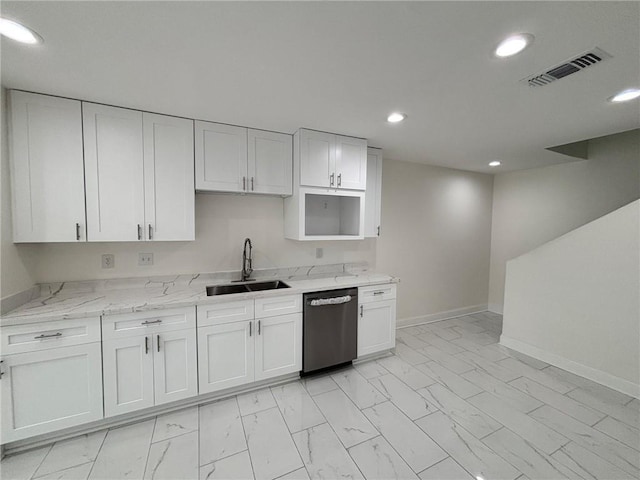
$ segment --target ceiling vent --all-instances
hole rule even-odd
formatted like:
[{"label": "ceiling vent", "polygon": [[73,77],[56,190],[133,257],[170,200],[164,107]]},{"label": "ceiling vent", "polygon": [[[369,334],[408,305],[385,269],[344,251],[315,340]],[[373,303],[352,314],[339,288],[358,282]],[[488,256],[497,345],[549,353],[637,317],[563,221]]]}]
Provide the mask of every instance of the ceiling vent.
[{"label": "ceiling vent", "polygon": [[533,87],[543,86],[570,75],[574,74],[599,63],[613,56],[597,47],[593,49],[555,66],[545,70],[543,73],[539,73],[522,79],[521,82],[525,83]]}]

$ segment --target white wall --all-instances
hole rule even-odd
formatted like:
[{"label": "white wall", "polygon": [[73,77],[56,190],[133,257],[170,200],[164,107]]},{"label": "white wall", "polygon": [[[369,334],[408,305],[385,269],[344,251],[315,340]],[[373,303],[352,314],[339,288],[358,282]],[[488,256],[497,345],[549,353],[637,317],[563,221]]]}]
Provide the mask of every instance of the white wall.
[{"label": "white wall", "polygon": [[588,141],[588,160],[529,170],[495,175],[494,183],[489,298],[489,310],[502,313],[506,262],[580,226],[620,207],[640,197],[640,131],[637,130]]},{"label": "white wall", "polygon": [[443,318],[447,316],[486,309],[488,288],[493,176],[419,164],[385,160],[383,164],[382,225],[377,247],[377,270],[397,276],[402,280],[398,288],[398,318],[400,325]]},{"label": "white wall", "polygon": [[507,268],[503,329],[501,343],[527,354],[634,396],[640,395],[640,201],[636,201],[509,262]]}]

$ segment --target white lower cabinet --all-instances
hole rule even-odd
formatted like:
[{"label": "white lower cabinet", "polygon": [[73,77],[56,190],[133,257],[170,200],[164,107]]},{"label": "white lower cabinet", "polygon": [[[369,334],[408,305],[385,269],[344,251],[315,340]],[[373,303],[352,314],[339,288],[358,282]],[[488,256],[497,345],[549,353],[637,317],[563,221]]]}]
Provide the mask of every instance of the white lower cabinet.
[{"label": "white lower cabinet", "polygon": [[359,292],[358,342],[357,351],[358,357],[380,352],[391,349],[395,347],[396,316],[396,285],[382,285],[384,286],[360,287]]},{"label": "white lower cabinet", "polygon": [[[97,343],[93,334],[87,336],[95,341],[88,343],[81,343],[87,339],[67,338],[68,331],[78,328],[79,320],[54,322],[2,328],[3,345],[13,342],[12,354],[4,355],[0,363],[1,379],[0,383],[1,411],[1,440],[2,444],[98,420],[103,418],[102,397],[102,362],[99,339],[99,319],[86,319],[87,330],[98,332]],[[31,339],[22,345],[10,340],[12,336],[14,340]],[[42,327],[41,331],[37,331],[38,326]]]},{"label": "white lower cabinet", "polygon": [[[302,363],[302,308],[301,295],[290,295],[255,300],[255,307],[253,301],[231,302],[207,306],[198,306],[198,347],[199,389],[200,393],[212,392],[278,376],[300,371]],[[292,311],[294,313],[278,314]],[[244,312],[241,316],[237,312]]]},{"label": "white lower cabinet", "polygon": [[[197,382],[197,367],[195,313],[193,307],[182,310],[178,309],[170,310],[172,316],[150,316],[150,312],[107,316],[103,317],[103,330],[104,394],[105,417],[118,415],[157,405],[192,397],[198,395]],[[112,327],[133,322],[145,328],[144,334],[140,334],[137,329],[130,328],[134,334],[127,337],[125,331]],[[182,325],[182,322],[170,323],[161,323],[162,318],[184,318],[188,328],[174,329],[176,325]]]}]

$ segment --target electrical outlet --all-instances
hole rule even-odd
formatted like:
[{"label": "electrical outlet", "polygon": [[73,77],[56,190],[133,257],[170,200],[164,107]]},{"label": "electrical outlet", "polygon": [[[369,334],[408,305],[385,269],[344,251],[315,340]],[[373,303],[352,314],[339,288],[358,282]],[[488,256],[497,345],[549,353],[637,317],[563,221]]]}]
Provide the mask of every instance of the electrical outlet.
[{"label": "electrical outlet", "polygon": [[102,267],[103,269],[110,268],[114,268],[115,264],[115,258],[114,254],[103,254],[102,257]]},{"label": "electrical outlet", "polygon": [[318,259],[323,257],[323,248],[316,248],[316,258]]},{"label": "electrical outlet", "polygon": [[153,265],[153,253],[139,253],[138,261],[138,265],[141,266],[146,266]]}]

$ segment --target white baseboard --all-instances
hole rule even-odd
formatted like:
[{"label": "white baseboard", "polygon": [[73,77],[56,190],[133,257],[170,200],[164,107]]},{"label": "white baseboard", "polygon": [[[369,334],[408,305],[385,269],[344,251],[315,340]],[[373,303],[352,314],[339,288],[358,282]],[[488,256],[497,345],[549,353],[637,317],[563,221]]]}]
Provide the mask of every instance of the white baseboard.
[{"label": "white baseboard", "polygon": [[501,335],[500,340],[500,344],[511,349],[550,364],[567,371],[636,398],[640,398],[640,385],[627,380],[593,368],[539,348],[517,340]]},{"label": "white baseboard", "polygon": [[397,320],[396,324],[397,328],[401,328],[440,321],[442,320],[454,318],[466,315],[487,311],[487,307],[486,303],[481,305],[478,305],[466,307],[430,314],[419,316],[409,317]]},{"label": "white baseboard", "polygon": [[503,315],[503,304],[491,303],[489,303],[488,307],[488,311],[498,314]]}]

